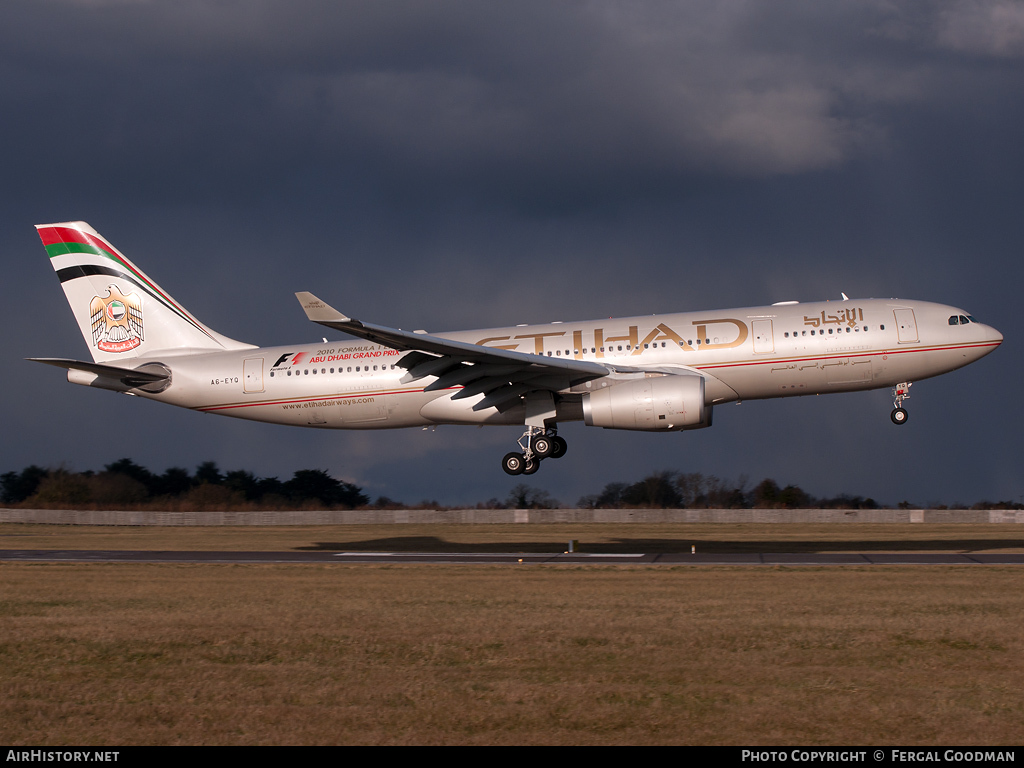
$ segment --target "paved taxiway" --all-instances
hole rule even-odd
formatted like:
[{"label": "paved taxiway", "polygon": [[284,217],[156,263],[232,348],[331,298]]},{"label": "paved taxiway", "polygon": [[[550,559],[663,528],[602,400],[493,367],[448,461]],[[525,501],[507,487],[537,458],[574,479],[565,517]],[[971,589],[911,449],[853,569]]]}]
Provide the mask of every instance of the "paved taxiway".
[{"label": "paved taxiway", "polygon": [[405,552],[287,552],[76,550],[0,550],[0,561],[43,562],[224,563],[326,563],[330,562],[361,563],[531,564],[710,565],[939,565],[1024,565],[1024,554],[904,553],[849,553],[795,554],[777,553],[747,554],[706,554],[672,553],[650,554],[596,553],[439,553]]}]

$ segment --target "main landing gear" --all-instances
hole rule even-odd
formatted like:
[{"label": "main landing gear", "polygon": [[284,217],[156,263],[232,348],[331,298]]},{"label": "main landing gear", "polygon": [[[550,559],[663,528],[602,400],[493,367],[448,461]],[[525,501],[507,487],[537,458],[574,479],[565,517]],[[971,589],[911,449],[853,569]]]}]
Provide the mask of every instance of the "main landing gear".
[{"label": "main landing gear", "polygon": [[894,388],[894,408],[891,414],[891,419],[894,424],[898,425],[902,425],[906,423],[909,415],[906,409],[902,407],[903,401],[909,398],[909,389],[912,385],[912,381],[898,384]]},{"label": "main landing gear", "polygon": [[549,458],[556,459],[564,456],[567,450],[567,442],[556,434],[554,430],[537,427],[529,427],[522,437],[517,441],[523,452],[513,452],[506,454],[502,461],[502,468],[508,475],[531,475],[538,470],[542,459]]}]

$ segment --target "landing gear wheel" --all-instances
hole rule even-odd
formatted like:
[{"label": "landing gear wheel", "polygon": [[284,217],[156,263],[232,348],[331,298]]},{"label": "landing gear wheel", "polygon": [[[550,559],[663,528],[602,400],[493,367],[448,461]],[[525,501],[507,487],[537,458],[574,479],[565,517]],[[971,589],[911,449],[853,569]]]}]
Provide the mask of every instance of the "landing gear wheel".
[{"label": "landing gear wheel", "polygon": [[899,425],[905,424],[908,418],[908,412],[903,407],[896,407],[891,413],[891,419],[894,424]]},{"label": "landing gear wheel", "polygon": [[533,454],[539,459],[543,459],[553,453],[554,447],[553,439],[542,435],[534,438],[532,442],[532,446]]},{"label": "landing gear wheel", "polygon": [[525,460],[523,467],[522,474],[527,475],[531,475],[537,472],[539,469],[541,461],[539,458],[535,457],[530,459]]},{"label": "landing gear wheel", "polygon": [[502,467],[505,472],[510,475],[516,475],[523,474],[525,470],[525,459],[523,454],[512,452],[505,455],[502,461]]},{"label": "landing gear wheel", "polygon": [[567,441],[563,438],[556,436],[552,440],[553,446],[549,457],[555,459],[560,458],[565,455],[567,448]]}]

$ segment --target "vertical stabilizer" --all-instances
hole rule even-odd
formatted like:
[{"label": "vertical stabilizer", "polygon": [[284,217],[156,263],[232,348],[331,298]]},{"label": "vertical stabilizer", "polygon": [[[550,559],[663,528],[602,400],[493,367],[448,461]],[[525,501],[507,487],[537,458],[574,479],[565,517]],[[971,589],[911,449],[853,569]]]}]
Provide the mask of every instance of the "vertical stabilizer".
[{"label": "vertical stabilizer", "polygon": [[39,225],[37,229],[95,362],[115,362],[119,360],[151,356],[157,353],[170,354],[252,348],[251,346],[222,336],[200,322],[84,221]]}]

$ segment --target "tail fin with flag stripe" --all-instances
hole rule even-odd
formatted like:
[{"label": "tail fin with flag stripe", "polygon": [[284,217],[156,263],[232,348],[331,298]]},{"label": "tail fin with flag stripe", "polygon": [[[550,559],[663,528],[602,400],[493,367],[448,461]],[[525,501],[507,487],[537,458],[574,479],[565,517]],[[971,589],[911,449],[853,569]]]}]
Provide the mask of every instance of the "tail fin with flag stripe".
[{"label": "tail fin with flag stripe", "polygon": [[200,322],[89,225],[82,221],[39,225],[37,229],[95,362],[100,363],[152,356],[253,348],[249,345],[222,336]]}]

